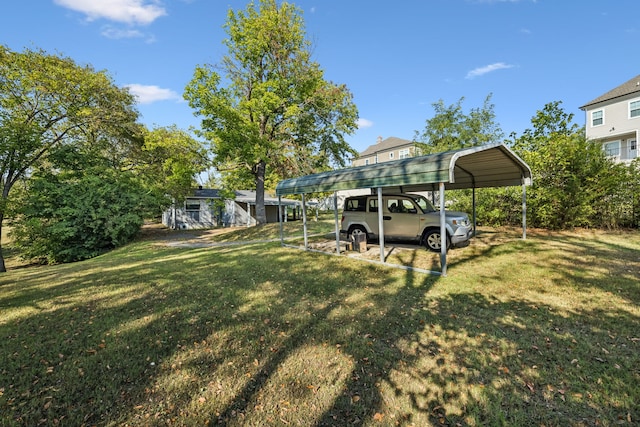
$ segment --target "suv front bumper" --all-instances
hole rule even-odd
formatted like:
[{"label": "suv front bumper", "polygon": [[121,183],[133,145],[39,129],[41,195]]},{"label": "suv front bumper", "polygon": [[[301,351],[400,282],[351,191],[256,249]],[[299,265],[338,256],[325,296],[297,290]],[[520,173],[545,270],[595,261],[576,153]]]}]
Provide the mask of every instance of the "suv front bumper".
[{"label": "suv front bumper", "polygon": [[456,233],[452,236],[450,236],[450,242],[452,246],[457,247],[464,247],[468,246],[470,242],[470,238],[472,237],[473,233],[473,228],[471,227],[464,229],[461,227],[456,230]]}]

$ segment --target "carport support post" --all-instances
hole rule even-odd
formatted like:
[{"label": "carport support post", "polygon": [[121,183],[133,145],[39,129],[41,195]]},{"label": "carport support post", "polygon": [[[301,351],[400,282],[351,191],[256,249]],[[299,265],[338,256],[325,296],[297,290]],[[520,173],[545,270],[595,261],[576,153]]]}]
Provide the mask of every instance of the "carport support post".
[{"label": "carport support post", "polygon": [[447,240],[445,216],[445,189],[444,182],[439,182],[440,204],[440,227],[441,249],[440,255],[441,267],[441,275],[446,276],[447,265],[446,261],[447,245]]},{"label": "carport support post", "polygon": [[307,221],[305,195],[303,192],[301,196],[302,204],[303,228],[304,240],[304,246],[305,250],[308,250],[308,242],[307,225]]},{"label": "carport support post", "polygon": [[385,251],[384,247],[385,243],[384,238],[384,231],[383,216],[382,212],[383,208],[382,187],[377,188],[378,212],[378,232],[379,236],[380,256],[380,260],[383,264],[385,261]]},{"label": "carport support post", "polygon": [[337,197],[337,192],[334,191],[333,199],[334,209],[335,225],[336,247],[336,252],[338,255],[341,253],[340,250],[339,218],[338,214]]},{"label": "carport support post", "polygon": [[278,196],[278,209],[279,221],[280,235],[281,245],[284,245],[283,225],[282,211],[281,196]]},{"label": "carport support post", "polygon": [[473,228],[473,237],[476,237],[476,190],[475,185],[472,190],[472,216],[473,224],[472,222]]},{"label": "carport support post", "polygon": [[526,184],[523,178],[522,190],[523,189],[522,204],[522,208],[523,214],[522,212],[523,233],[523,240],[526,240],[526,208],[527,210],[526,203]]}]

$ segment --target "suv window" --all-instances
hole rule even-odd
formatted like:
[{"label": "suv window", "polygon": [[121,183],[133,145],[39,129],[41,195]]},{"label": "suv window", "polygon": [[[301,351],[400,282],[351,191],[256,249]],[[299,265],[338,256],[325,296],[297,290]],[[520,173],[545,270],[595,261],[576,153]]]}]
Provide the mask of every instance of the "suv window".
[{"label": "suv window", "polygon": [[414,202],[421,208],[424,213],[432,212],[436,211],[436,210],[430,201],[429,201],[425,198],[421,196],[418,196],[414,198]]},{"label": "suv window", "polygon": [[406,198],[388,198],[386,203],[387,209],[390,213],[409,213],[414,214],[418,213],[418,211],[414,204],[410,199]]},{"label": "suv window", "polygon": [[364,212],[366,209],[366,198],[350,198],[352,199],[347,199],[345,207],[345,210],[350,211],[359,211]]},{"label": "suv window", "polygon": [[369,200],[369,212],[377,212],[378,210],[378,200],[374,198],[373,198]]}]

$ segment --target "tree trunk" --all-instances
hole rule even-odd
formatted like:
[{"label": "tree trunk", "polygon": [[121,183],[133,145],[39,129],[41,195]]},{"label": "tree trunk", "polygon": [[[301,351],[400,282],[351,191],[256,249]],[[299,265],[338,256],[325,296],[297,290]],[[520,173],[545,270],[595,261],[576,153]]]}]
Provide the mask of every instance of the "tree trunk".
[{"label": "tree trunk", "polygon": [[256,211],[256,221],[258,225],[265,224],[267,223],[266,213],[264,201],[264,185],[266,165],[265,161],[261,160],[255,167],[256,193],[256,203],[255,207]]},{"label": "tree trunk", "polygon": [[3,226],[4,213],[0,213],[0,273],[2,273],[6,272],[6,268],[5,263],[2,246],[2,228],[3,230],[2,224]]}]

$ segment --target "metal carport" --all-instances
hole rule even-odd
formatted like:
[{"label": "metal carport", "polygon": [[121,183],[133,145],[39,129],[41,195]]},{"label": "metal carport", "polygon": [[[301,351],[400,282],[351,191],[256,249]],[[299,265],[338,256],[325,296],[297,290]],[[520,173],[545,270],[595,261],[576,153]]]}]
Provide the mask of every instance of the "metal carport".
[{"label": "metal carport", "polygon": [[[308,250],[306,217],[305,194],[317,192],[333,192],[336,198],[336,191],[360,188],[376,189],[380,207],[383,192],[402,192],[439,191],[441,236],[446,236],[445,219],[445,189],[473,189],[473,218],[475,231],[475,188],[514,186],[521,185],[523,192],[522,200],[523,210],[523,239],[526,238],[526,186],[531,184],[532,176],[530,167],[503,143],[498,143],[387,162],[320,173],[284,180],[278,183],[275,194],[280,198],[284,195],[300,194],[302,198],[303,212],[304,248]],[[385,264],[384,247],[384,229],[382,217],[379,212],[380,248],[380,261]],[[440,254],[441,272],[429,272],[446,276],[446,245],[441,245],[442,249]],[[335,207],[335,220],[337,253],[340,254],[338,211]],[[281,241],[284,246],[283,234],[281,226]]]}]

